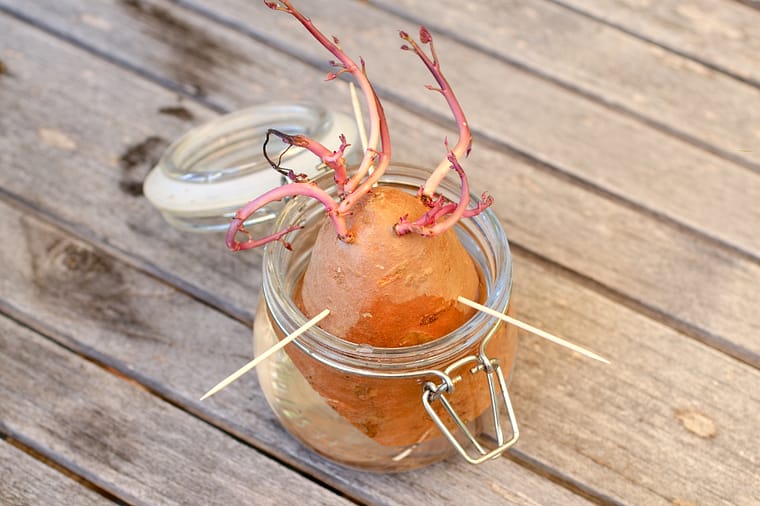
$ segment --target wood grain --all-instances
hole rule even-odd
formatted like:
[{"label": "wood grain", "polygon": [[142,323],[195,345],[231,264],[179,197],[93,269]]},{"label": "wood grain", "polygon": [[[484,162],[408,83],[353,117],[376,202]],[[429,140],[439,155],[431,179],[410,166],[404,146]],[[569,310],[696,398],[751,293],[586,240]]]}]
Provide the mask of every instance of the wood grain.
[{"label": "wood grain", "polygon": [[[518,255],[516,262],[515,297],[518,317],[571,339],[612,359],[613,367],[597,365],[554,345],[523,335],[511,389],[523,433],[515,458],[541,463],[545,472],[558,473],[578,488],[623,502],[655,504],[667,502],[669,497],[723,499],[739,504],[751,504],[754,494],[751,463],[760,457],[744,443],[754,430],[754,415],[760,407],[757,389],[760,373],[580,286],[550,267]],[[211,385],[250,357],[250,330],[220,313],[108,257],[99,251],[1,203],[0,235],[10,239],[0,244],[0,260],[11,274],[0,285],[4,305],[31,326],[43,328],[56,339],[161,392],[165,396],[249,441],[309,470],[323,480],[373,503],[406,504],[411,500],[445,503],[456,499],[459,489],[481,483],[472,493],[486,504],[508,497],[529,498],[543,504],[569,504],[579,499],[506,460],[479,467],[464,466],[459,459],[401,476],[356,473],[340,469],[307,452],[284,433],[264,403],[254,375],[248,375],[207,404],[200,405],[196,398]]]},{"label": "wood grain", "polygon": [[65,476],[4,441],[0,440],[0,492],[0,503],[6,506],[39,505],[62,503],[86,506],[108,504],[112,502],[73,480]]},{"label": "wood grain", "polygon": [[[3,59],[10,72],[0,83],[0,102],[8,104],[0,117],[1,142],[0,161],[3,167],[17,169],[1,171],[2,191],[11,192],[30,205],[39,205],[63,223],[84,234],[97,237],[110,248],[111,252],[124,258],[138,257],[143,268],[167,278],[242,318],[250,321],[255,300],[250,298],[250,287],[260,285],[260,255],[239,255],[236,262],[218,238],[200,234],[186,235],[167,226],[159,214],[142,196],[142,181],[171,141],[193,127],[219,116],[208,108],[88,55],[3,15],[3,32],[28,39],[25,43],[18,39],[4,48]],[[238,91],[240,100],[249,93],[256,97],[255,89],[244,87]],[[210,287],[223,285],[230,291],[214,293]],[[168,108],[185,111],[182,115],[162,113]],[[125,92],[134,99],[128,108],[124,105]],[[234,308],[230,303],[233,294],[238,298]],[[43,185],[39,177],[53,178]],[[20,96],[29,98],[23,101],[16,100]]]},{"label": "wood grain", "polygon": [[[695,147],[656,131],[639,122],[512,66],[495,57],[439,35],[435,41],[443,67],[466,112],[476,137],[516,150],[586,184],[726,242],[760,259],[760,238],[755,232],[760,221],[760,209],[754,204],[760,200],[760,174],[744,169]],[[307,12],[326,34],[339,34],[345,50],[354,55],[361,55],[368,63],[367,71],[378,91],[420,114],[451,124],[450,115],[439,95],[423,88],[431,79],[422,64],[412,55],[399,52],[398,28],[415,29],[409,22],[360,2],[345,3],[338,12],[331,7],[331,0],[309,2]],[[264,8],[252,8],[246,0],[225,0],[201,8],[287,50],[292,55],[323,65],[329,55],[305,33],[300,25],[286,15],[273,15]],[[753,137],[753,144],[746,149],[753,150],[760,138]],[[738,131],[736,137],[746,139],[746,132]]]},{"label": "wood grain", "polygon": [[[720,68],[760,86],[760,62],[756,56],[760,51],[760,34],[756,28],[760,23],[760,11],[738,2],[727,1],[695,0],[685,3],[674,0],[626,0],[622,1],[608,0],[552,0],[557,4],[566,5],[632,33]],[[757,6],[757,1],[749,0]]]},{"label": "wood grain", "polygon": [[[10,133],[0,157],[17,172],[1,180],[5,189],[42,208],[77,230],[106,244],[113,253],[167,279],[249,322],[261,279],[258,254],[227,254],[218,238],[196,235],[188,237],[167,227],[145,200],[123,191],[122,183],[140,181],[163,148],[151,140],[159,137],[168,140],[190,126],[185,121],[156,112],[176,100],[172,94],[94,59],[86,59],[90,71],[87,85],[40,85],[51,72],[63,83],[75,83],[78,75],[64,61],[83,58],[80,51],[58,49],[66,54],[49,59],[48,39],[17,35],[17,59],[7,61],[18,69],[19,78],[7,81],[0,93],[20,93],[27,88],[36,90],[36,100],[9,109],[0,121]],[[477,145],[468,163],[474,188],[489,188],[497,199],[496,209],[513,241],[584,275],[653,315],[660,315],[675,326],[751,364],[760,364],[760,344],[753,336],[760,332],[760,318],[751,302],[759,297],[760,265],[653,217],[574,185],[501,150]],[[270,69],[266,75],[235,67],[224,82],[226,100],[244,105],[246,88],[267,87],[276,82],[283,95],[300,100],[305,90],[311,90],[312,98],[337,109],[348,107],[347,95],[321,82],[323,74],[227,31],[206,29],[202,32],[220,45],[226,36],[242,52],[262,55],[259,62]],[[385,105],[394,133],[396,160],[414,160],[418,164],[433,164],[441,154],[437,147],[448,131],[430,122],[421,127],[419,116],[391,103]],[[60,148],[40,140],[39,130],[44,128],[66,133],[83,146],[67,152],[67,164],[59,166]],[[161,40],[136,44],[135,62],[144,59],[156,72],[166,65],[152,57],[163,51],[145,50]],[[123,27],[124,42],[114,39],[114,52],[128,47],[128,22],[115,10],[109,22]],[[130,102],[138,106],[119,111],[119,123],[115,124],[113,105],[123,101],[124,82],[129,82]],[[50,178],[52,165],[58,167],[69,183],[39,185],[41,178]],[[186,100],[182,106],[193,112],[197,123],[213,115]],[[196,17],[175,9],[171,12],[185,23],[200,22]],[[748,215],[735,221],[753,229],[752,205],[747,204]],[[132,152],[147,152],[139,162],[124,163]],[[86,123],[66,110],[87,111]],[[35,127],[22,131],[11,125],[31,122]],[[101,191],[118,188],[104,204]]]},{"label": "wood grain", "polygon": [[[585,185],[642,207],[760,259],[760,236],[755,232],[760,219],[760,175],[657,131],[635,120],[508,64],[502,60],[439,34],[436,42],[446,70],[478,138],[520,152]],[[108,54],[155,75],[177,81],[182,89],[201,89],[203,97],[225,107],[270,99],[276,84],[277,94],[318,100],[336,87],[323,85],[324,74],[303,74],[296,80],[278,69],[289,59],[227,31],[200,30],[203,20],[156,1],[84,3],[79,0],[45,1],[13,6],[26,16],[78,38]],[[309,5],[308,12],[326,33],[340,34],[346,50],[369,61],[368,71],[380,93],[410,109],[413,113],[451,124],[450,116],[439,96],[422,87],[431,80],[422,65],[411,55],[398,52],[398,27],[414,30],[410,22],[360,2],[346,2],[335,13],[330,0],[313,1]],[[211,5],[185,1],[212,16],[226,21],[247,33],[323,68],[330,56],[291,19],[245,0],[224,0]],[[733,138],[733,151],[745,155],[760,152],[760,138],[756,134],[760,112],[747,105],[758,101],[760,93],[752,87],[734,85],[717,75],[699,91],[731,102],[728,111],[738,110],[736,129],[725,126],[727,142]],[[205,69],[205,82],[176,73],[177,61],[186,62],[187,67]],[[676,94],[695,81],[675,82],[671,82]],[[106,30],[92,27],[94,18],[113,28]],[[193,51],[182,49],[188,45],[216,50]],[[213,92],[225,89],[221,97]]]},{"label": "wood grain", "polygon": [[[755,366],[760,366],[760,344],[755,337],[760,333],[760,317],[753,308],[760,295],[760,266],[649,216],[613,202],[573,185],[559,184],[556,179],[520,160],[477,145],[468,161],[471,188],[487,188],[497,199],[494,210],[505,225],[510,240],[583,275],[612,291],[613,297],[622,294],[640,310],[660,318],[712,345]],[[404,132],[415,131],[415,135],[396,137],[395,150],[412,153],[421,145],[431,146],[446,132],[432,128],[419,129],[419,121],[412,115],[397,114],[392,110],[395,127]],[[422,163],[433,163],[435,157],[429,156]]]},{"label": "wood grain", "polygon": [[[321,479],[332,480],[370,502],[402,503],[410,499],[441,504],[461,496],[461,490],[473,490],[486,501],[565,503],[576,498],[518,466],[465,468],[453,462],[395,478],[340,471],[316,460],[278,430],[255,390],[255,380],[204,407],[193,403],[196,395],[215,380],[245,361],[250,349],[248,329],[193,299],[130,268],[108,254],[55,229],[58,225],[95,241],[126,260],[183,287],[194,287],[194,293],[206,301],[224,300],[239,308],[254,300],[257,285],[250,255],[230,263],[217,253],[215,238],[187,238],[166,228],[144,201],[119,190],[123,175],[118,154],[160,132],[169,138],[184,125],[156,111],[174,99],[167,91],[4,18],[0,21],[11,42],[3,57],[14,78],[0,81],[0,99],[29,90],[36,100],[11,107],[0,121],[6,133],[0,161],[15,172],[2,175],[7,199],[24,199],[23,210],[37,209],[28,217],[3,204],[2,217],[2,264],[12,266],[2,286],[4,310],[88,355],[108,363],[196,413],[306,468]],[[595,496],[621,502],[662,504],[703,500],[751,504],[757,500],[752,471],[759,457],[746,443],[754,434],[753,416],[758,410],[758,372],[580,285],[577,278],[527,255],[518,255],[515,266],[518,315],[612,358],[616,367],[603,370],[567,356],[566,351],[525,338],[512,384],[524,435],[515,457],[529,462]],[[504,175],[484,170],[480,184],[500,179],[516,202],[527,207],[508,211],[517,223],[506,222],[526,241],[534,235],[538,251],[560,249],[575,237],[588,249],[570,250],[588,264],[591,277],[606,265],[620,278],[600,270],[612,286],[654,297],[666,280],[692,279],[704,270],[702,252],[720,252],[716,280],[727,280],[718,293],[705,293],[695,281],[695,293],[667,295],[668,314],[686,314],[703,326],[726,325],[733,306],[750,332],[754,316],[737,302],[754,287],[752,264],[680,230],[553,177],[498,150],[484,150],[493,162],[482,167],[506,167]],[[400,153],[411,153],[440,132],[399,107],[388,108],[414,135],[408,136]],[[310,69],[290,62],[280,75],[300,89]],[[569,212],[580,228],[550,237],[551,228],[533,228],[543,217],[560,231]],[[605,253],[597,240],[606,233],[620,249]],[[184,102],[199,120],[211,115],[206,109]],[[48,166],[65,176],[43,185]],[[706,309],[711,298],[726,311],[715,316]],[[751,344],[753,333],[728,338]],[[47,216],[53,226],[40,224],[35,216]],[[55,87],[46,85],[43,76],[55,76]],[[438,156],[432,153],[419,155],[426,162]],[[564,195],[568,204],[557,205],[557,195]],[[69,266],[91,266],[81,272]],[[512,163],[525,172],[511,172]],[[686,256],[668,256],[673,249]],[[702,314],[693,308],[700,301]],[[27,282],[40,276],[42,283]]]},{"label": "wood grain", "polygon": [[77,471],[84,471],[93,482],[127,503],[156,504],[187,504],[201,502],[211,504],[281,504],[286,501],[304,504],[344,504],[348,502],[214,428],[115,375],[109,373],[3,317],[0,321],[0,371],[0,420],[11,433],[20,433],[49,450],[48,458],[71,463]]},{"label": "wood grain", "polygon": [[[11,239],[0,244],[0,258],[9,268],[9,276],[0,282],[1,306],[32,326],[45,330],[66,346],[104,362],[106,366],[135,379],[256,446],[312,474],[352,496],[374,504],[444,504],[457,500],[458,488],[450,484],[483,483],[483,487],[472,492],[473,499],[485,504],[498,504],[505,496],[518,505],[532,498],[548,504],[586,504],[578,496],[504,458],[490,466],[466,467],[457,460],[414,473],[400,486],[393,475],[365,474],[340,468],[312,454],[285,433],[265,403],[254,374],[247,375],[208,402],[200,403],[197,399],[212,385],[249,360],[251,353],[250,328],[75,239],[0,202],[0,234]],[[170,419],[157,429],[156,439],[163,435],[176,443],[172,427],[179,424],[193,427],[199,422],[183,414]],[[168,417],[153,410],[139,423],[149,424],[151,417]],[[281,480],[283,471],[271,471],[271,480]],[[28,403],[43,399],[30,390]],[[112,389],[113,381],[102,387],[104,394]],[[110,413],[111,405],[101,408],[99,412]],[[245,470],[253,464],[234,463]],[[98,474],[108,474],[110,470],[97,468]],[[197,435],[199,442],[211,436]],[[0,421],[6,418],[0,409]]]},{"label": "wood grain", "polygon": [[547,77],[617,109],[626,111],[648,123],[760,171],[760,107],[750,106],[760,102],[760,89],[742,82],[691,60],[552,3],[524,0],[471,2],[465,6],[453,0],[433,3],[427,2],[375,0],[374,3],[417,24],[424,24],[433,31],[445,33],[480,50],[529,69],[532,73]]},{"label": "wood grain", "polygon": [[[515,281],[515,298],[518,317],[557,334],[578,340],[613,362],[605,367],[524,334],[522,338],[511,390],[516,393],[523,423],[522,432],[528,441],[519,448],[573,476],[583,475],[613,498],[631,504],[705,503],[755,504],[760,498],[755,476],[760,450],[746,443],[753,438],[760,408],[760,372],[711,349],[707,349],[663,326],[575,284],[550,268],[517,258]],[[532,399],[526,406],[524,394]],[[553,433],[550,444],[545,435]]]}]

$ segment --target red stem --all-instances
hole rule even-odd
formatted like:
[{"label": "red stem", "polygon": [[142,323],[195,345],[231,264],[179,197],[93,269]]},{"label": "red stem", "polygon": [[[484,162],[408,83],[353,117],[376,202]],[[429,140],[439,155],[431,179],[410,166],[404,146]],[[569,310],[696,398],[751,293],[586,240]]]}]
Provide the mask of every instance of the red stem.
[{"label": "red stem", "polygon": [[338,211],[340,215],[349,212],[350,208],[368,192],[370,191],[373,185],[377,183],[389,165],[391,160],[391,147],[390,136],[383,107],[375,93],[376,105],[379,119],[382,150],[377,153],[378,160],[376,168],[367,179],[341,202]]},{"label": "red stem", "polygon": [[[254,240],[244,226],[245,221],[254,213],[268,204],[286,197],[302,195],[317,199],[324,205],[340,239],[349,242],[353,239],[344,218],[355,203],[363,197],[380,179],[390,163],[391,157],[390,135],[383,107],[365,73],[363,59],[360,67],[339,48],[337,39],[330,40],[287,0],[264,1],[268,7],[291,14],[329,51],[341,62],[332,64],[341,69],[328,75],[328,80],[334,79],[341,73],[350,72],[361,87],[368,105],[370,120],[370,137],[362,162],[354,175],[348,179],[344,154],[349,145],[344,136],[340,136],[341,145],[336,151],[331,150],[315,140],[302,135],[290,135],[274,130],[269,130],[288,144],[305,148],[316,155],[334,171],[338,195],[344,199],[339,203],[328,193],[311,182],[302,181],[303,175],[287,174],[294,182],[275,188],[256,198],[237,212],[226,234],[227,247],[234,250],[254,248],[272,241],[282,240],[285,235],[301,227],[295,224],[263,238]],[[423,26],[420,30],[420,43],[430,45],[432,60],[408,34],[400,32],[401,37],[412,45],[401,49],[412,50],[420,57],[436,80],[440,88],[427,87],[441,93],[449,105],[459,126],[459,140],[453,149],[447,148],[447,156],[438,166],[420,189],[420,194],[429,200],[449,169],[454,169],[461,178],[461,195],[458,205],[440,198],[432,202],[430,211],[411,223],[404,216],[395,227],[396,233],[400,235],[412,232],[427,236],[437,235],[452,227],[463,217],[475,216],[491,205],[493,199],[485,194],[475,209],[467,209],[470,198],[467,178],[458,160],[470,152],[471,135],[466,119],[459,103],[442,73],[429,31]],[[243,242],[237,240],[237,233],[248,234],[248,240]],[[275,169],[282,171],[276,163],[270,161]],[[376,169],[368,175],[372,166]],[[376,149],[381,142],[381,150]]]},{"label": "red stem", "polygon": [[[301,13],[287,0],[279,0],[279,6],[276,2],[265,1],[266,5],[272,9],[278,10],[289,13],[297,19],[312,35],[318,41],[339,60],[344,68],[338,73],[349,72],[353,75],[363,92],[366,100],[370,118],[370,131],[367,149],[358,169],[346,184],[345,192],[350,193],[354,191],[373,165],[380,136],[381,123],[386,123],[380,119],[377,97],[364,71],[363,64],[361,68],[332,41],[316,28],[310,19]],[[381,172],[377,175],[378,179],[385,168],[376,167],[374,173]],[[327,79],[334,79],[338,75],[334,73],[329,75]]]},{"label": "red stem", "polygon": [[339,238],[349,242],[351,238],[345,220],[336,210],[336,202],[329,194],[314,184],[309,182],[292,183],[274,188],[253,200],[237,212],[228,229],[226,236],[226,243],[228,248],[234,251],[253,248],[279,239],[285,234],[300,227],[300,225],[294,225],[283,231],[278,232],[258,240],[249,239],[242,243],[235,239],[238,232],[246,233],[244,226],[245,221],[254,213],[268,204],[290,196],[303,195],[317,199],[325,206],[328,215],[332,220]]},{"label": "red stem", "polygon": [[[429,44],[432,58],[428,57],[417,43],[404,31],[400,31],[400,37],[412,46],[403,45],[401,49],[414,51],[424,63],[438,83],[440,88],[426,87],[431,90],[440,92],[446,100],[459,127],[459,139],[452,151],[457,160],[467,156],[471,148],[472,136],[464,113],[459,102],[445,77],[441,71],[437,55],[434,48],[432,34],[424,27],[420,27],[420,41],[424,44]],[[432,196],[439,185],[450,169],[450,162],[447,156],[439,164],[420,190],[420,194]]]},{"label": "red stem", "polygon": [[409,222],[406,218],[402,218],[395,226],[395,230],[398,235],[402,235],[413,232],[425,236],[432,236],[440,234],[452,227],[463,217],[471,217],[477,215],[492,204],[493,199],[485,193],[475,209],[466,209],[469,202],[469,185],[465,172],[452,151],[450,151],[446,159],[450,162],[449,168],[455,170],[461,178],[461,191],[459,204],[447,203],[441,198],[432,204],[432,208],[422,216],[413,222]]},{"label": "red stem", "polygon": [[273,129],[269,129],[267,133],[272,133],[288,144],[306,149],[317,156],[329,167],[334,171],[334,179],[339,191],[339,196],[343,194],[345,185],[347,180],[347,171],[344,155],[345,149],[351,145],[347,143],[345,136],[341,133],[340,138],[341,144],[337,150],[333,151],[317,141],[304,135],[291,135],[283,133]]}]

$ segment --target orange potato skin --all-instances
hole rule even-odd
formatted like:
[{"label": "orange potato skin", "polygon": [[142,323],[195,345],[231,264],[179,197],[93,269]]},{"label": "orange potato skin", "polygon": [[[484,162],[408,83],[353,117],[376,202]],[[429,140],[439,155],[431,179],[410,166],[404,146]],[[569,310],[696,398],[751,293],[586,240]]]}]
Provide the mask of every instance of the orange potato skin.
[{"label": "orange potato skin", "polygon": [[[441,381],[437,377],[389,379],[361,376],[330,368],[315,360],[292,344],[284,348],[293,362],[315,391],[321,395],[329,405],[364,434],[383,446],[404,447],[443,436],[425,410],[422,403],[423,385],[427,380],[437,384]],[[484,373],[470,374],[466,369],[462,369],[454,391],[448,398],[453,407],[465,424],[469,424],[491,407],[488,382]],[[486,350],[488,358],[497,358],[507,377],[515,358],[517,343],[516,328],[501,325],[492,338]],[[436,402],[433,407],[449,429],[454,429],[454,423],[446,414],[440,402]],[[476,344],[451,360],[451,363],[467,355],[477,355],[480,345]],[[450,364],[440,364],[441,369]],[[279,334],[280,340],[286,336]]]},{"label": "orange potato skin", "polygon": [[[335,335],[356,343],[388,348],[415,345],[438,338],[458,328],[475,313],[455,300],[461,294],[473,300],[480,300],[480,279],[473,261],[452,230],[435,237],[423,237],[412,234],[398,237],[392,227],[406,213],[412,220],[428,210],[417,197],[393,188],[378,187],[357,204],[348,222],[354,241],[346,243],[338,239],[328,219],[317,236],[309,263],[295,300],[307,316],[312,317],[327,307],[332,313],[319,326]],[[338,412],[369,437],[386,446],[405,446],[442,436],[424,409],[421,400],[424,381],[439,382],[437,378],[386,379],[357,376],[329,368],[314,360],[294,346],[288,346],[286,350],[295,364],[316,391]],[[490,397],[484,373],[474,375],[464,372],[449,400],[466,423],[475,419],[490,406]],[[511,369],[516,347],[515,331],[502,326],[493,337],[487,351],[490,357],[498,358],[507,373]],[[477,352],[477,344],[451,361]]]},{"label": "orange potato skin", "polygon": [[316,240],[304,278],[302,292],[302,309],[310,318],[327,307],[332,313],[319,325],[324,329],[349,341],[379,347],[401,347],[423,343],[444,335],[457,328],[473,315],[474,311],[455,301],[459,294],[477,301],[479,297],[479,276],[473,261],[451,229],[436,237],[424,237],[414,234],[397,236],[393,228],[403,214],[414,220],[428,210],[418,198],[397,189],[382,186],[374,189],[357,204],[347,222],[354,239],[349,243],[339,240],[327,219]]}]

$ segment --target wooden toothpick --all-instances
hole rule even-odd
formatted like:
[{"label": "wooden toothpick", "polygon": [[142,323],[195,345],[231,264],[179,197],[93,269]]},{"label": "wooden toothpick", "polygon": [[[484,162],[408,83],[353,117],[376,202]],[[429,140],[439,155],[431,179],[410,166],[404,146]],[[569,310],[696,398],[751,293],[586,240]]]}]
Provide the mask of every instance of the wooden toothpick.
[{"label": "wooden toothpick", "polygon": [[570,349],[590,358],[597,360],[606,364],[610,363],[608,360],[595,353],[563,339],[495,310],[472,301],[462,296],[458,296],[458,301],[464,304],[514,325],[533,334]]},{"label": "wooden toothpick", "polygon": [[366,130],[363,118],[360,104],[354,83],[349,81],[349,86],[354,114],[359,133],[362,149],[364,151],[366,151],[368,142]]},{"label": "wooden toothpick", "polygon": [[200,398],[201,401],[215,394],[254,368],[260,363],[284,347],[327,316],[330,312],[328,308],[323,311],[311,319],[302,326],[257,357],[241,368],[220,382]]}]

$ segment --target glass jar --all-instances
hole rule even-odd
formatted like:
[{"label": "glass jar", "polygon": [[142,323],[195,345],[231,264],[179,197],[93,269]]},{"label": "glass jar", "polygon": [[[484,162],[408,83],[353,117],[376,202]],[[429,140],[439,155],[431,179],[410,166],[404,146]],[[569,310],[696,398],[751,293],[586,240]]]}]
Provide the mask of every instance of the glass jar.
[{"label": "glass jar", "polygon": [[[178,229],[191,232],[213,232],[226,230],[235,212],[249,201],[251,196],[263,193],[283,183],[283,176],[271,168],[262,151],[269,129],[274,129],[293,135],[305,135],[327,145],[336,145],[341,133],[355,139],[359,134],[354,118],[348,115],[330,111],[321,105],[305,103],[266,103],[229,113],[191,129],[171,144],[146,178],[143,188],[146,198],[158,209],[169,224]],[[279,156],[285,167],[312,177],[328,169],[321,161],[306,149],[295,147],[289,148],[274,135],[266,143],[269,156]],[[256,212],[245,223],[260,234],[266,235],[280,207],[279,203],[275,202]],[[349,147],[344,154],[348,164],[358,164],[363,152],[356,147]]]},{"label": "glass jar", "polygon": [[[499,455],[516,441],[518,432],[506,388],[517,346],[514,329],[479,311],[470,320],[452,332],[428,343],[398,348],[378,348],[353,343],[314,327],[256,368],[265,397],[284,427],[302,443],[324,456],[343,465],[367,470],[390,472],[415,468],[444,459],[457,451],[474,464]],[[317,200],[296,197],[284,207],[274,226],[275,231],[300,221],[305,227],[292,235],[290,251],[279,242],[270,243],[265,250],[262,289],[254,325],[254,354],[259,355],[308,321],[295,302],[294,295],[309,260],[310,251],[326,213]],[[495,215],[489,209],[475,217],[460,221],[455,231],[480,270],[485,295],[481,303],[502,312],[508,308],[511,286],[511,258],[505,233]],[[416,193],[430,171],[396,163],[383,176],[380,183]],[[453,200],[459,199],[459,179],[448,178],[438,190]],[[314,181],[329,192],[333,184],[330,173]],[[480,437],[484,430],[495,442],[496,448],[488,450]],[[510,428],[505,434],[505,420]]]}]

